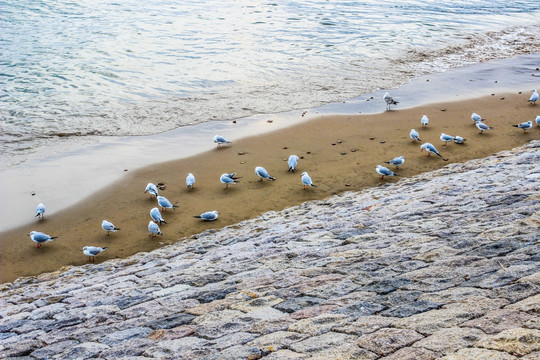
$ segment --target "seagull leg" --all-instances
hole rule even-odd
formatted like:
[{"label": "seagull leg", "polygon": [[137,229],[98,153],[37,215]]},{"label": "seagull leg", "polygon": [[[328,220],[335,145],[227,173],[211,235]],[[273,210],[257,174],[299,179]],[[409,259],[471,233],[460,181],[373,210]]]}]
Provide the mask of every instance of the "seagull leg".
[{"label": "seagull leg", "polygon": [[39,243],[34,247],[39,248],[41,247],[41,244]]},{"label": "seagull leg", "polygon": [[381,178],[382,181],[384,179],[384,175],[382,175]]}]

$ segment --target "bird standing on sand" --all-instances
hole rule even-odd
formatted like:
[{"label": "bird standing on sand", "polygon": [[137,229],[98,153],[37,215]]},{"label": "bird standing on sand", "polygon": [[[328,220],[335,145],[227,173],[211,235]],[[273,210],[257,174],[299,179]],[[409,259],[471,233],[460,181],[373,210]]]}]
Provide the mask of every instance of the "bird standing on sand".
[{"label": "bird standing on sand", "polygon": [[427,127],[429,123],[429,120],[427,116],[425,115],[423,115],[421,119],[421,123],[422,127]]},{"label": "bird standing on sand", "polygon": [[57,238],[57,236],[51,237],[51,236],[44,233],[43,232],[31,231],[29,235],[30,235],[32,241],[36,243],[36,248],[40,248],[42,244],[53,240]]},{"label": "bird standing on sand", "polygon": [[386,92],[383,97],[384,102],[385,100],[386,105],[386,109],[389,110],[391,105],[396,105],[399,103],[393,99],[389,94],[390,93]]},{"label": "bird standing on sand", "polygon": [[540,127],[540,115],[538,115],[537,117],[536,115],[535,122],[538,124],[536,125]]},{"label": "bird standing on sand", "polygon": [[389,161],[385,161],[385,163],[390,164],[396,166],[396,169],[399,169],[399,165],[400,167],[404,162],[404,156],[398,156],[400,157],[396,157]]},{"label": "bird standing on sand", "polygon": [[425,143],[420,147],[421,151],[426,150],[427,154],[427,158],[428,157],[432,154],[434,154],[442,158],[442,156],[434,146],[430,143]]},{"label": "bird standing on sand", "polygon": [[444,133],[441,133],[440,137],[441,141],[442,141],[444,142],[443,146],[446,147],[446,144],[449,142],[453,141],[455,138],[455,137],[448,135]]},{"label": "bird standing on sand", "polygon": [[528,132],[526,131],[532,128],[532,121],[526,121],[528,122],[523,122],[519,124],[515,125],[511,125],[514,127],[520,128],[524,130],[524,133]]},{"label": "bird standing on sand", "polygon": [[480,121],[479,121],[477,122],[476,123],[476,127],[480,130],[480,134],[487,130],[491,130],[492,128]]},{"label": "bird standing on sand", "polygon": [[308,186],[309,187],[316,187],[316,185],[314,185],[311,178],[308,174],[307,172],[303,172],[301,178],[304,188],[302,189],[306,190]]},{"label": "bird standing on sand", "polygon": [[209,212],[205,212],[197,216],[194,216],[194,218],[199,218],[206,221],[213,221],[217,219],[218,217],[219,212],[217,211],[207,211]]},{"label": "bird standing on sand", "polygon": [[475,123],[480,122],[478,121],[483,121],[486,119],[482,118],[479,114],[473,112],[471,116],[472,121]]},{"label": "bird standing on sand", "polygon": [[539,95],[536,89],[533,89],[532,92],[533,93],[528,101],[529,102],[532,104],[536,105],[536,103],[539,99]]},{"label": "bird standing on sand", "polygon": [[410,137],[413,141],[417,141],[420,142],[421,140],[419,136],[419,134],[415,129],[411,129],[410,133]]},{"label": "bird standing on sand", "polygon": [[173,205],[168,199],[162,196],[157,196],[157,199],[158,203],[162,210],[162,212],[169,208],[174,210],[178,207],[177,205]]},{"label": "bird standing on sand", "polygon": [[260,178],[259,182],[263,180],[263,178],[267,179],[271,181],[276,180],[276,178],[269,175],[269,174],[266,169],[260,166],[258,166],[255,168],[255,172]]},{"label": "bird standing on sand", "polygon": [[46,210],[46,209],[43,203],[39,203],[41,204],[38,204],[35,210],[36,214],[35,217],[42,219],[44,218],[44,214]]},{"label": "bird standing on sand", "polygon": [[378,165],[376,167],[376,171],[380,176],[381,174],[381,180],[385,179],[384,178],[384,176],[399,176],[384,166]]},{"label": "bird standing on sand", "polygon": [[225,189],[227,189],[229,184],[235,184],[239,182],[238,179],[242,177],[236,177],[236,173],[234,172],[229,174],[227,173],[225,173],[220,176],[220,182],[224,184],[225,184]]},{"label": "bird standing on sand", "polygon": [[222,136],[218,135],[216,135],[213,140],[213,142],[217,144],[217,148],[220,148],[222,144],[229,144],[232,142],[230,141],[229,141]]},{"label": "bird standing on sand", "polygon": [[186,178],[186,184],[188,189],[192,189],[194,186],[195,182],[195,178],[193,174],[189,172]]},{"label": "bird standing on sand", "polygon": [[152,199],[153,198],[158,196],[158,190],[156,185],[152,183],[148,183],[145,189],[144,193],[149,193]]},{"label": "bird standing on sand", "polygon": [[121,229],[116,227],[110,222],[106,220],[103,220],[101,225],[103,229],[103,230],[107,231],[107,236],[109,236],[110,232],[116,232]]},{"label": "bird standing on sand", "polygon": [[463,143],[467,140],[466,139],[460,136],[455,136],[454,141],[457,144],[465,144]]},{"label": "bird standing on sand", "polygon": [[151,217],[157,224],[158,222],[160,226],[163,223],[167,224],[165,220],[163,218],[158,208],[156,207],[155,207],[151,209],[150,214]]},{"label": "bird standing on sand", "polygon": [[85,246],[83,249],[83,254],[89,257],[88,261],[90,262],[94,262],[95,260],[95,256],[107,249],[107,247],[101,247],[89,246]]},{"label": "bird standing on sand", "polygon": [[291,155],[288,159],[288,165],[289,167],[288,172],[293,172],[295,171],[295,167],[297,166],[299,159],[297,155]]},{"label": "bird standing on sand", "polygon": [[158,235],[163,236],[163,235],[159,227],[155,222],[151,221],[149,221],[148,228],[149,233],[150,231],[150,235],[148,236],[155,237]]}]

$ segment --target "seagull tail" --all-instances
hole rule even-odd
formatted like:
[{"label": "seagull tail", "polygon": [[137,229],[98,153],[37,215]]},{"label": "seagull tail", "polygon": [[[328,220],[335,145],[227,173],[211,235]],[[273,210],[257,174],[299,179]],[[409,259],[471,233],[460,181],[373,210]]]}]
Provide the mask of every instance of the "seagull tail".
[{"label": "seagull tail", "polygon": [[272,181],[276,180],[276,178],[271,176],[270,175],[268,179]]},{"label": "seagull tail", "polygon": [[160,226],[162,223],[167,224],[165,220],[160,220]]},{"label": "seagull tail", "polygon": [[394,100],[392,104],[396,105],[400,102],[395,101]]},{"label": "seagull tail", "polygon": [[442,155],[438,153],[435,153],[436,155],[442,158]]},{"label": "seagull tail", "polygon": [[122,229],[120,228],[115,227],[114,230],[117,231]]},{"label": "seagull tail", "polygon": [[104,247],[101,249],[105,250],[109,248],[108,247]]},{"label": "seagull tail", "polygon": [[514,127],[520,127],[517,125],[511,125]]},{"label": "seagull tail", "polygon": [[314,184],[311,184],[312,187],[318,187]]},{"label": "seagull tail", "polygon": [[39,217],[41,215],[39,213],[35,215],[35,217]]},{"label": "seagull tail", "polygon": [[392,162],[388,161],[384,161],[385,163],[390,164]]},{"label": "seagull tail", "polygon": [[173,210],[176,208],[180,207],[176,205],[171,205],[173,206]]},{"label": "seagull tail", "polygon": [[202,217],[198,215],[196,216],[192,216],[195,218],[202,218]]},{"label": "seagull tail", "polygon": [[293,167],[289,167],[288,172],[294,172],[294,168]]},{"label": "seagull tail", "polygon": [[52,240],[58,238],[58,236],[53,236],[55,237],[51,237],[50,240]]}]

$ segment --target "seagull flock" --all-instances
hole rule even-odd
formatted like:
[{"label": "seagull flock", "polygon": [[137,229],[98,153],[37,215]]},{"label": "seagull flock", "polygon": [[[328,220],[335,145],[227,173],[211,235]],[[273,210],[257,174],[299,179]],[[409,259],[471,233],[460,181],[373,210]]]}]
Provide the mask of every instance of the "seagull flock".
[{"label": "seagull flock", "polygon": [[[149,211],[151,219],[148,224],[148,230],[151,237],[163,236],[159,225],[167,224],[161,213],[169,209],[175,210],[178,206],[173,204],[166,198],[159,195],[158,186],[149,182],[143,192],[149,194],[151,198],[155,198],[161,211],[156,206]],[[54,240],[58,236],[51,236],[42,232],[31,231],[29,235],[36,248],[40,248],[43,244]],[[83,253],[91,263],[95,261],[95,256],[106,250],[108,247],[84,246]],[[484,124],[485,119],[474,111],[470,117],[481,134],[494,128]],[[235,172],[222,174],[219,179],[226,189],[230,185],[237,184],[241,178]],[[459,144],[464,144],[466,139],[460,136],[453,136],[441,132],[440,138],[445,148],[450,141]],[[263,166],[256,166],[255,171],[260,183],[265,179],[269,181],[276,180]],[[426,142],[419,147],[421,151],[426,151],[428,157],[433,154],[446,161],[433,144]],[[213,210],[192,217],[206,221],[212,221],[217,220],[220,212]],[[400,176],[383,165],[377,165],[375,169],[383,181],[385,176]],[[107,236],[120,230],[122,230],[109,221],[103,220],[101,225]],[[301,176],[301,182],[304,190],[310,187],[316,187],[308,173],[304,171]],[[293,154],[288,159],[288,172],[295,172],[300,157]],[[384,162],[394,166],[397,171],[404,163],[405,159],[403,155]],[[42,221],[46,210],[45,204],[39,203],[35,210],[35,216]],[[232,144],[232,142],[217,134],[213,140],[218,148],[226,144]],[[527,121],[511,126],[522,129],[525,133],[533,127],[533,121]],[[390,106],[399,104],[386,92],[383,97],[387,110],[390,110]],[[186,184],[188,189],[194,189],[196,179],[193,173],[187,173]],[[420,135],[415,129],[411,129],[409,136],[413,142],[421,142]],[[538,91],[534,89],[528,102],[534,106],[539,99]],[[422,129],[428,127],[429,121],[427,116],[423,115],[420,121]],[[540,114],[535,118],[535,122],[540,128]]]}]

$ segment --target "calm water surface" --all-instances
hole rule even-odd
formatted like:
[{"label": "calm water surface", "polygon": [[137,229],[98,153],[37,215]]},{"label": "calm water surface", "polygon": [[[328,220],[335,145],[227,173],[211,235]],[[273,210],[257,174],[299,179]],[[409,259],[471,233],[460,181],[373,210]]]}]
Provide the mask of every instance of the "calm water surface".
[{"label": "calm water surface", "polygon": [[136,0],[109,1],[101,0],[50,0],[46,1],[4,0],[0,6],[0,100],[2,169],[65,146],[80,146],[97,135],[114,136],[155,134],[187,125],[216,120],[225,120],[263,113],[272,113],[342,101],[377,89],[394,87],[414,77],[493,59],[540,51],[540,1],[444,1],[258,1],[198,0],[194,1]]}]

